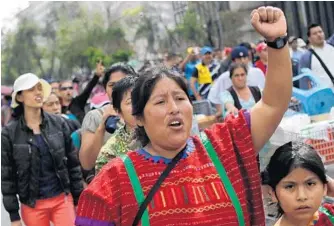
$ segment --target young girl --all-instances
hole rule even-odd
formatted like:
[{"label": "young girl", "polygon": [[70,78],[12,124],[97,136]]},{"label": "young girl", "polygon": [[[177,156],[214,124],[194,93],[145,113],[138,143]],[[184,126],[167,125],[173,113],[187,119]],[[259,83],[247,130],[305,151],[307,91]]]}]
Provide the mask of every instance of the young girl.
[{"label": "young girl", "polygon": [[328,226],[334,224],[334,206],[331,204],[322,204],[323,199],[327,192],[327,180],[324,166],[320,157],[314,149],[310,146],[300,142],[289,142],[276,150],[264,172],[262,174],[263,183],[270,186],[269,193],[273,202],[278,204],[278,220],[274,226]]},{"label": "young girl", "polygon": [[134,132],[136,126],[136,122],[134,117],[132,114],[131,96],[131,92],[134,86],[136,81],[133,77],[127,76],[119,81],[113,86],[112,97],[113,103],[113,107],[115,110],[121,117],[124,121],[125,125],[119,128],[115,131],[111,137],[102,148],[96,160],[96,171],[99,172],[104,165],[108,163],[111,159],[119,156],[126,153],[129,150],[136,150],[142,147],[141,146],[140,143],[133,138]]}]

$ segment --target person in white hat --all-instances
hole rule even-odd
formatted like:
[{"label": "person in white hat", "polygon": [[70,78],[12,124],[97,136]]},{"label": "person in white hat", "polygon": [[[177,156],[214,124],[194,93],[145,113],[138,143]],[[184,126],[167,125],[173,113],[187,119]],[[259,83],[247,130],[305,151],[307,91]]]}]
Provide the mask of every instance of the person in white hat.
[{"label": "person in white hat", "polygon": [[[27,95],[21,95],[23,90],[24,91],[32,91],[33,88],[43,91],[42,96],[41,95],[37,95],[33,102],[32,100],[31,100],[27,102],[28,106],[32,107],[35,106],[39,106],[41,107],[43,103],[43,98],[45,98],[46,99],[49,95],[51,91],[51,87],[45,80],[41,79],[40,79],[35,75],[31,73],[27,73],[20,76],[15,80],[13,88],[12,99],[11,107],[15,109],[17,107],[21,104],[22,104],[24,100],[24,96],[27,97]],[[27,94],[32,92],[24,92],[27,93]]]},{"label": "person in white hat", "polygon": [[[1,182],[4,207],[10,215],[11,225],[22,226],[21,217],[25,225],[30,226],[49,226],[51,220],[54,226],[73,225],[75,214],[74,208],[83,189],[81,169],[77,154],[73,146],[70,135],[70,130],[64,118],[58,115],[46,113],[42,109],[43,103],[48,97],[51,91],[51,86],[44,80],[31,73],[20,75],[14,82],[11,107],[13,108],[14,119],[1,130],[1,173]],[[19,200],[21,204],[21,216],[19,213]]]}]

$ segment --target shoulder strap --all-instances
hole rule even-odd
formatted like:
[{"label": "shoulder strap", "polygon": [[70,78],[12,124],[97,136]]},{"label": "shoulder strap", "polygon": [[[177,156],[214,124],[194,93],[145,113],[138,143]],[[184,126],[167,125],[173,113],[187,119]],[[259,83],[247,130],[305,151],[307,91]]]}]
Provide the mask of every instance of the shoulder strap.
[{"label": "shoulder strap", "polygon": [[253,96],[256,103],[261,99],[261,92],[259,88],[260,87],[254,86],[249,86],[249,88]]},{"label": "shoulder strap", "polygon": [[146,208],[153,198],[153,197],[160,187],[163,182],[182,157],[186,147],[184,149],[177,154],[167,166],[153,186],[149,192],[145,199],[144,200],[144,196],[142,188],[134,167],[131,160],[128,156],[125,155],[121,157],[123,161],[130,179],[137,201],[140,206],[132,225],[133,226],[137,226],[140,220],[142,220],[142,225],[145,226],[149,226],[149,217],[148,212]]},{"label": "shoulder strap", "polygon": [[330,78],[333,84],[334,84],[334,78],[333,76],[325,64],[320,57],[314,50],[315,49],[309,49],[309,50],[313,55],[314,53],[314,55],[319,61],[323,68],[326,72]]},{"label": "shoulder strap", "polygon": [[216,169],[227,192],[231,200],[237,215],[239,226],[245,226],[245,221],[244,216],[240,202],[235,191],[231,182],[228,177],[227,173],[224,167],[221,163],[218,156],[213,147],[210,141],[204,132],[203,131],[200,135],[201,140]]},{"label": "shoulder strap", "polygon": [[[138,203],[139,204],[144,202],[144,194],[138,177],[132,162],[130,158],[126,155],[122,155],[121,158],[122,159],[126,169],[128,175],[130,180],[130,182],[134,191],[135,197]],[[145,226],[149,226],[149,217],[148,212],[149,211],[145,210],[142,216],[142,225]]]},{"label": "shoulder strap", "polygon": [[329,210],[322,206],[320,206],[319,209],[319,211],[327,216],[333,225],[334,225],[334,217],[333,215]]},{"label": "shoulder strap", "polygon": [[242,107],[240,103],[239,99],[236,92],[235,91],[232,86],[227,90],[230,92],[230,93],[234,101],[234,104],[237,109],[240,110],[242,109]]}]

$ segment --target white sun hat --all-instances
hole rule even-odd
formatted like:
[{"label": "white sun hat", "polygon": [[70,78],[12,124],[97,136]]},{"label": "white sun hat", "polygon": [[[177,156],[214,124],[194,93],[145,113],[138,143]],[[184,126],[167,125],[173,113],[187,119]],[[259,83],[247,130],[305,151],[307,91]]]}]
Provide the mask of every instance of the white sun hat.
[{"label": "white sun hat", "polygon": [[33,87],[37,84],[40,83],[42,86],[43,94],[43,98],[44,98],[43,102],[46,101],[51,92],[51,87],[48,82],[43,79],[39,79],[35,74],[29,73],[25,73],[27,74],[20,75],[15,81],[13,86],[12,101],[11,106],[12,108],[16,108],[18,105],[17,101],[16,100],[16,96],[19,91],[22,91],[27,90]]}]

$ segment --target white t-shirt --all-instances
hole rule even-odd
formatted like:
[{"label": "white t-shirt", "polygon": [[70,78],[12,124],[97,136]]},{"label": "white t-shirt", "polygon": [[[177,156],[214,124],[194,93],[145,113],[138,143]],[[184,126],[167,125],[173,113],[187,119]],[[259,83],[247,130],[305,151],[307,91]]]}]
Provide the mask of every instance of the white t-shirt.
[{"label": "white t-shirt", "polygon": [[[208,96],[208,100],[213,103],[216,104],[221,104],[220,99],[220,94],[231,87],[232,86],[232,82],[229,76],[231,76],[230,75],[229,71],[226,71],[216,80],[212,86]],[[265,77],[263,73],[259,68],[249,67],[247,78],[247,85],[250,86],[257,86],[261,88],[262,90],[264,87],[265,81]]]},{"label": "white t-shirt", "polygon": [[[334,77],[334,47],[330,45],[326,42],[324,46],[325,47],[321,48],[314,47],[314,51],[317,53],[329,70]],[[324,84],[325,85],[329,87],[334,87],[334,86],[329,76],[323,68],[318,59],[312,53],[311,65],[311,69],[315,75],[317,75]]]}]

